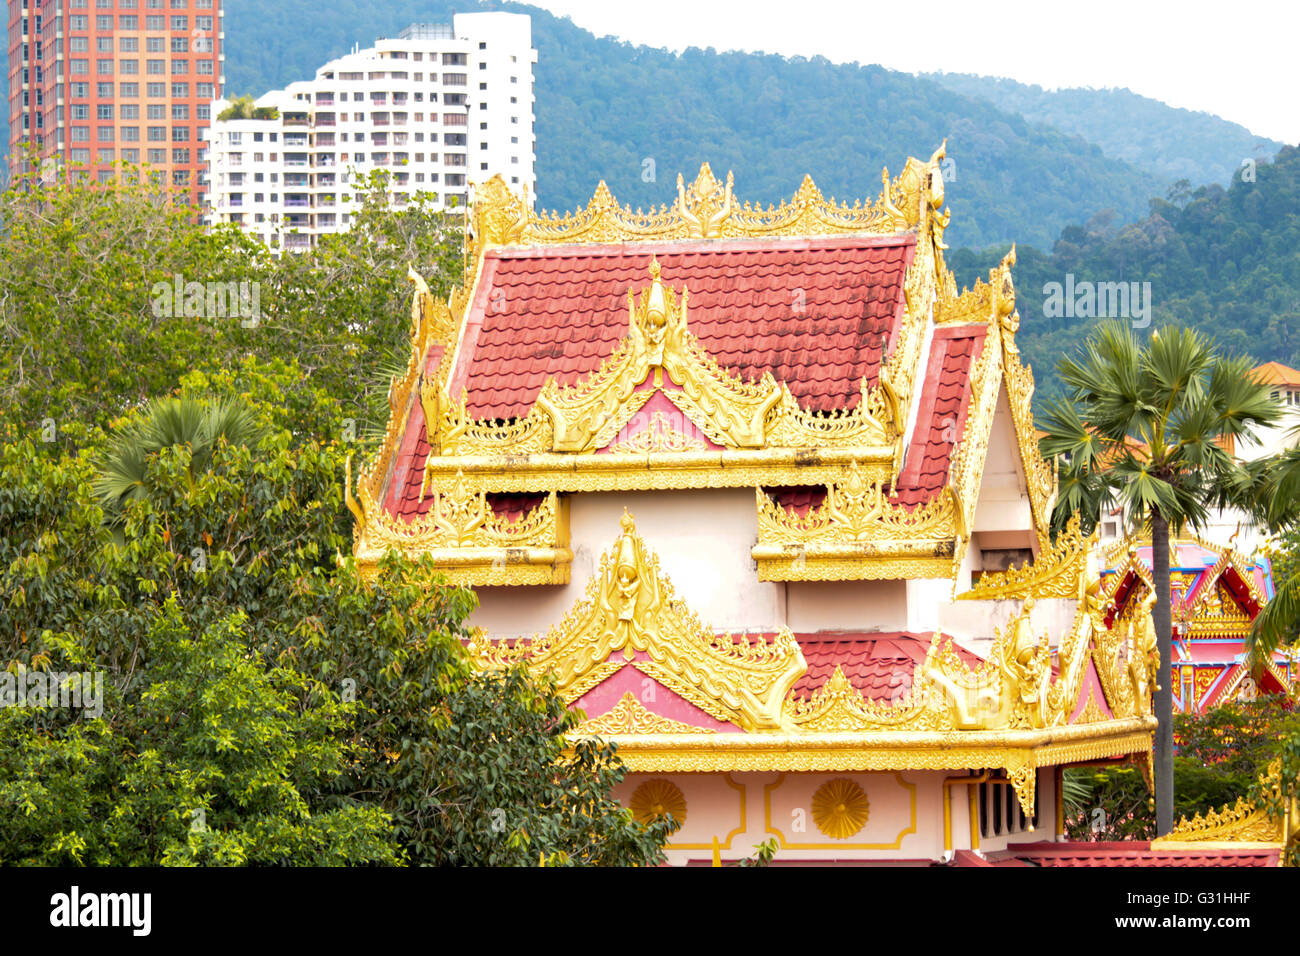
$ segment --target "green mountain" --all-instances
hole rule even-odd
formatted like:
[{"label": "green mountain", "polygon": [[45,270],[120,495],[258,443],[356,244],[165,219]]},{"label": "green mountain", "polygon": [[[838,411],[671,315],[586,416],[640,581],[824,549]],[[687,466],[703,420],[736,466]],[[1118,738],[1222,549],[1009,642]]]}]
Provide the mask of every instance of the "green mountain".
[{"label": "green mountain", "polygon": [[[1102,293],[1112,318],[1128,318],[1136,328],[1152,331],[1169,322],[1192,326],[1210,334],[1229,351],[1300,368],[1300,147],[1284,147],[1273,160],[1238,172],[1227,189],[1215,184],[1194,190],[1174,188],[1165,200],[1152,200],[1148,217],[1126,226],[1102,216],[1064,230],[1050,253],[1019,246],[1014,273],[1021,327],[1016,339],[1036,374],[1040,399],[1056,391],[1055,366],[1060,357],[1074,350],[1100,320]],[[962,285],[970,285],[1006,252],[1005,245],[981,251],[951,250],[946,257]],[[1121,315],[1123,303],[1118,283],[1128,286],[1128,316]]]},{"label": "green mountain", "polygon": [[227,0],[227,90],[257,94],[313,73],[326,59],[415,21],[449,21],[453,10],[504,9],[531,14],[539,61],[536,68],[538,201],[545,208],[570,209],[586,203],[602,177],[621,201],[640,207],[672,201],[678,171],[690,179],[706,159],[719,174],[734,169],[740,197],[765,203],[789,197],[806,171],[826,193],[852,199],[876,196],[883,165],[896,174],[907,155],[927,157],[946,137],[950,159],[948,194],[953,213],[949,242],[982,246],[1014,239],[1048,246],[1063,227],[1108,208],[1127,221],[1142,215],[1152,191],[1149,173],[1105,156],[1097,146],[1001,110],[984,101],[955,94],[931,80],[870,66],[834,65],[828,61],[692,49],[679,55],[596,36],[543,10],[525,5],[444,0],[393,0],[381,6],[358,0],[342,0],[323,6],[304,0],[256,3],[251,0]]},{"label": "green mountain", "polygon": [[934,73],[924,76],[959,94],[988,101],[1000,109],[1049,126],[1097,145],[1107,156],[1150,171],[1166,184],[1185,179],[1194,185],[1216,182],[1226,185],[1245,159],[1267,159],[1285,144],[1255,135],[1244,127],[1207,113],[1175,108],[1124,89],[1092,89],[1074,88],[1052,91],[1006,79],[963,74]]},{"label": "green mountain", "polygon": [[734,170],[740,197],[766,203],[787,198],[807,171],[827,194],[853,199],[876,196],[882,166],[896,173],[907,155],[926,157],[946,138],[948,142],[947,191],[954,217],[949,242],[980,247],[1014,240],[1049,247],[1062,228],[1108,209],[1122,222],[1143,216],[1148,198],[1177,178],[1225,182],[1251,136],[1232,124],[1114,91],[1029,95],[1036,88],[970,78],[969,90],[953,92],[959,76],[917,77],[873,66],[835,65],[826,60],[690,49],[680,55],[596,36],[539,8],[494,0],[393,0],[381,6],[365,0],[340,0],[324,6],[305,0],[225,0],[227,92],[258,94],[312,74],[327,59],[416,21],[449,21],[455,11],[502,9],[531,14],[539,60],[536,77],[539,204],[566,210],[585,204],[601,177],[622,201],[641,207],[671,201],[678,171],[691,178],[704,160],[718,172]]}]

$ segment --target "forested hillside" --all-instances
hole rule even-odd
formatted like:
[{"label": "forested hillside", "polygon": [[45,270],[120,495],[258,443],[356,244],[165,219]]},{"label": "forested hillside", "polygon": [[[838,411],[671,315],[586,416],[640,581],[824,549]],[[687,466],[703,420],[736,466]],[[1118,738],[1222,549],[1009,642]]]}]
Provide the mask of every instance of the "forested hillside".
[{"label": "forested hillside", "polygon": [[1065,89],[1053,91],[1007,79],[963,74],[936,73],[925,76],[962,95],[986,100],[1001,109],[1080,137],[1101,148],[1104,154],[1150,171],[1160,179],[1153,184],[1152,193],[1164,191],[1158,187],[1185,178],[1195,186],[1215,182],[1226,185],[1245,158],[1267,159],[1285,144],[1255,135],[1245,128],[1211,114],[1176,108],[1125,89]]},{"label": "forested hillside", "polygon": [[[1018,342],[1033,365],[1041,396],[1056,388],[1055,363],[1078,345],[1101,316],[1061,315],[1049,305],[1051,282],[1083,289],[1087,283],[1150,283],[1150,331],[1170,321],[1202,329],[1231,351],[1300,367],[1300,148],[1286,146],[1272,162],[1257,165],[1253,182],[1240,171],[1227,189],[1214,184],[1192,191],[1175,187],[1165,199],[1152,200],[1148,217],[1129,225],[1102,216],[1064,230],[1050,253],[1020,245],[1014,274],[1021,325]],[[1006,252],[1006,245],[976,253],[966,249],[949,252],[948,261],[964,286],[980,276]]]},{"label": "forested hillside", "polygon": [[[677,172],[691,176],[705,159],[718,171],[735,170],[739,195],[766,203],[788,197],[805,171],[829,194],[854,199],[876,195],[882,165],[896,172],[907,155],[926,157],[946,138],[949,144],[948,193],[954,216],[949,238],[954,245],[984,246],[1015,240],[1048,247],[1062,228],[1110,208],[1122,222],[1140,218],[1151,195],[1160,195],[1176,178],[1222,182],[1255,144],[1250,134],[1229,122],[1170,108],[1123,91],[1070,91],[1053,95],[1007,82],[949,75],[924,79],[871,66],[835,65],[825,60],[693,50],[678,55],[598,37],[539,8],[490,0],[396,0],[379,6],[365,0],[341,0],[324,6],[303,0],[226,0],[226,92],[258,94],[312,74],[325,60],[416,21],[449,21],[456,10],[504,9],[531,14],[539,60],[536,77],[539,202],[547,208],[570,209],[587,202],[596,182],[604,177],[621,200],[640,207],[670,201]],[[864,40],[862,59],[869,62],[873,48]]]},{"label": "forested hillside", "polygon": [[[399,0],[380,5],[351,0],[322,5],[299,0],[228,0],[226,22],[228,91],[257,93],[309,75],[327,59],[416,21],[449,21],[453,10],[502,9],[531,13],[538,60],[536,77],[539,202],[547,208],[568,209],[585,203],[602,177],[622,201],[641,207],[671,201],[678,171],[690,178],[705,159],[719,172],[734,169],[741,197],[767,202],[789,197],[806,171],[829,194],[850,198],[876,196],[882,165],[896,173],[907,156],[927,157],[947,137],[952,161],[948,193],[953,210],[950,242],[982,246],[1012,238],[1049,245],[1062,227],[1111,207],[1126,221],[1140,216],[1153,189],[1149,174],[1104,156],[1097,147],[947,90],[931,81],[875,67],[837,66],[825,60],[691,50],[679,55],[599,38],[540,9],[516,4]],[[646,182],[647,160],[653,160],[654,179]],[[862,56],[869,61],[872,47],[864,41]]]}]

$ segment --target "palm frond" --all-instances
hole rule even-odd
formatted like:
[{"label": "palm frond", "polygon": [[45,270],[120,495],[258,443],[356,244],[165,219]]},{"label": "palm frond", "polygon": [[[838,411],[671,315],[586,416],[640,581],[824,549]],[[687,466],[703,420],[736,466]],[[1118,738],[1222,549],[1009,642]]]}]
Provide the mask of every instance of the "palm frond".
[{"label": "palm frond", "polygon": [[1278,586],[1272,599],[1265,604],[1255,619],[1246,643],[1247,651],[1252,664],[1261,664],[1269,660],[1276,651],[1285,646],[1293,644],[1300,633],[1300,575],[1293,575]]}]

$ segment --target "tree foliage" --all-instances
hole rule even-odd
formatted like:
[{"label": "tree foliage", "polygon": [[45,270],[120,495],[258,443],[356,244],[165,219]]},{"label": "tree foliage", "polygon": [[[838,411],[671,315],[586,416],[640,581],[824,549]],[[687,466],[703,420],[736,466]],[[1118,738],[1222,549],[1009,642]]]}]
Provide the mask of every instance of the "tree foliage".
[{"label": "tree foliage", "polygon": [[[624,772],[612,747],[592,742],[565,748],[577,719],[550,688],[519,671],[479,675],[463,650],[472,593],[438,584],[431,568],[393,558],[375,581],[363,581],[350,560],[352,521],[341,501],[344,458],[359,451],[378,391],[371,369],[407,350],[411,263],[440,295],[460,278],[460,225],[417,204],[399,213],[387,207],[383,179],[375,179],[356,213],[357,229],[308,255],[274,258],[232,231],[203,232],[146,182],[103,188],[50,184],[4,197],[14,227],[0,239],[0,307],[11,338],[0,363],[0,683],[0,689],[42,687],[49,674],[102,674],[102,693],[91,710],[34,694],[0,710],[0,731],[11,744],[0,753],[0,862],[39,864],[645,864],[660,862],[668,824],[641,826],[609,794]],[[149,290],[172,277],[264,282],[260,320],[153,313]]]}]

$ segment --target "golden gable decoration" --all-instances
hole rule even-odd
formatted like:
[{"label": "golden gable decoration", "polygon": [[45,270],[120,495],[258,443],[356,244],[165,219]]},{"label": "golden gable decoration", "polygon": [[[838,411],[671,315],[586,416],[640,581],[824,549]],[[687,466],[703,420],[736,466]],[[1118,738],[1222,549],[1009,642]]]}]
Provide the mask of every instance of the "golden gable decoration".
[{"label": "golden gable decoration", "polygon": [[648,710],[630,690],[606,713],[584,721],[574,731],[575,736],[601,736],[639,734],[714,733],[712,729],[690,724],[665,717]]},{"label": "golden gable decoration", "polygon": [[360,502],[350,494],[350,480],[345,487],[345,501],[358,520],[362,558],[394,548],[413,557],[430,553],[449,584],[567,584],[572,554],[568,546],[568,504],[552,492],[531,510],[512,521],[494,511],[481,488],[472,488],[459,471],[450,491],[432,491],[432,501],[426,513],[408,522],[385,511],[373,498],[370,483],[359,482]]},{"label": "golden gable decoration", "polygon": [[1019,568],[1013,566],[1002,572],[984,572],[969,590],[959,595],[960,600],[1023,599],[1032,595],[1038,598],[1072,598],[1077,596],[1079,575],[1083,572],[1090,550],[1096,544],[1097,532],[1087,539],[1082,536],[1079,514],[1072,517],[1053,543],[1048,535],[1039,531],[1039,550],[1036,556]]},{"label": "golden gable decoration", "polygon": [[885,482],[869,480],[858,462],[849,463],[845,480],[828,484],[825,502],[801,516],[779,505],[760,488],[756,489],[758,540],[751,553],[758,565],[759,580],[824,580],[926,576],[946,576],[950,570],[957,527],[956,503],[948,488],[931,501],[910,507],[891,502]]},{"label": "golden gable decoration", "polygon": [[715,634],[677,600],[671,584],[660,570],[659,561],[636,532],[633,518],[625,512],[621,522],[622,531],[612,550],[606,552],[582,602],[545,635],[511,643],[475,637],[468,648],[481,667],[500,667],[517,662],[553,674],[562,694],[576,686],[589,690],[593,672],[607,676],[617,669],[610,657],[621,651],[623,659],[718,719],[735,723],[748,732],[785,728],[781,702],[807,665],[790,630],[782,629],[770,642]]}]

